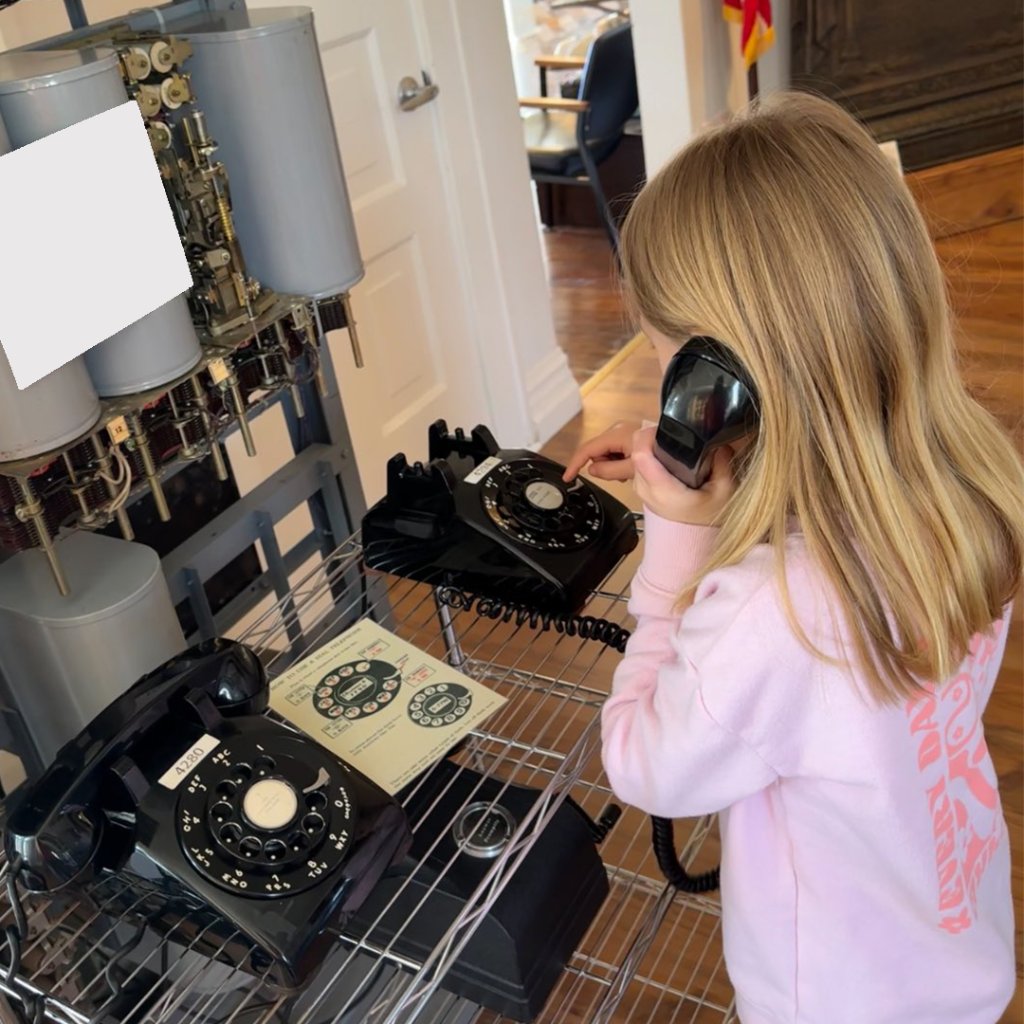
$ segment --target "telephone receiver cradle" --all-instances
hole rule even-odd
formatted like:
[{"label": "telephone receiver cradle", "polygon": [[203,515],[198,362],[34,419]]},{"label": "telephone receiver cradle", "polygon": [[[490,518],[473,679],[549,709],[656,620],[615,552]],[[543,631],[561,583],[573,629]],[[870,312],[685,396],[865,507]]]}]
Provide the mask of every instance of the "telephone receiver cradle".
[{"label": "telephone receiver cradle", "polygon": [[666,370],[661,391],[661,414],[655,435],[654,454],[670,473],[690,488],[701,488],[710,476],[715,450],[738,440],[755,428],[757,423],[757,400],[753,385],[728,348],[714,338],[697,337],[688,341],[672,358]]},{"label": "telephone receiver cradle", "polygon": [[14,793],[4,836],[6,854],[22,888],[42,892],[83,885],[110,872],[157,879],[156,889],[172,899],[164,913],[147,914],[151,926],[181,931],[172,904],[199,907],[216,926],[203,927],[191,948],[252,972],[280,990],[299,989],[334,945],[328,929],[339,926],[359,907],[388,866],[407,851],[412,836],[402,807],[372,781],[310,739],[263,715],[270,699],[266,673],[254,652],[239,643],[219,639],[203,642],[137,681],[59,752],[53,764],[23,793]]},{"label": "telephone receiver cradle", "polygon": [[489,429],[478,425],[468,435],[460,428],[451,433],[442,419],[428,429],[428,461],[410,464],[404,454],[394,455],[387,464],[387,495],[368,511],[361,527],[366,566],[440,587],[451,587],[519,607],[552,614],[575,614],[618,562],[639,540],[631,512],[613,497],[579,477],[568,485],[562,479],[563,466],[531,451],[501,449]]}]

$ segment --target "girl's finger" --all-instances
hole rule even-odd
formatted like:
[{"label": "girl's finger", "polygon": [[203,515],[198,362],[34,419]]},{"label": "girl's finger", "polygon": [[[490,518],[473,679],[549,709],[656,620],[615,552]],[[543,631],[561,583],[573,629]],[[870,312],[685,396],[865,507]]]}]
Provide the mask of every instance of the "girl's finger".
[{"label": "girl's finger", "polygon": [[569,482],[583,469],[587,462],[619,457],[627,457],[630,453],[630,447],[623,438],[613,438],[602,435],[582,444],[570,457],[563,474],[563,480]]},{"label": "girl's finger", "polygon": [[640,452],[645,452],[653,455],[653,449],[655,433],[655,428],[644,428],[635,432],[632,439],[632,446],[633,454]]},{"label": "girl's finger", "polygon": [[587,450],[588,446],[587,444],[576,450],[567,462],[563,475],[564,482],[571,482],[578,474],[591,458],[591,456]]},{"label": "girl's finger", "polygon": [[633,463],[630,457],[614,459],[596,459],[592,461],[589,470],[591,476],[604,480],[625,481],[631,479],[634,473]]}]

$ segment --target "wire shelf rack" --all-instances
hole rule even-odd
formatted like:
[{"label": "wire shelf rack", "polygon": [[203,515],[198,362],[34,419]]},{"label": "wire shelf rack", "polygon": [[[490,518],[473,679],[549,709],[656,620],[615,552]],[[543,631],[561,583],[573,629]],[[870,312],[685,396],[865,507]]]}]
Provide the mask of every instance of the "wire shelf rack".
[{"label": "wire shelf rack", "polygon": [[[162,1024],[181,1021],[217,1024],[511,1024],[511,1020],[445,990],[446,977],[562,805],[570,799],[596,822],[614,802],[599,760],[599,714],[618,657],[598,642],[447,608],[431,587],[365,570],[357,535],[323,559],[244,628],[237,638],[256,649],[272,677],[366,616],[509,699],[462,744],[451,760],[474,779],[498,782],[497,800],[511,787],[527,787],[538,795],[506,845],[433,948],[414,958],[382,926],[383,913],[359,932],[341,931],[334,952],[302,994],[281,993],[244,965],[250,950],[198,907],[155,880],[126,873],[107,876],[79,890],[13,900],[6,863],[1,868],[0,925],[8,941],[0,956],[0,1023],[49,1020],[57,1024]],[[541,1024],[648,1022],[652,1024],[734,1024],[736,1018],[721,952],[719,903],[712,897],[679,894],[663,881],[651,851],[649,818],[627,807],[599,846],[611,889],[536,1020]],[[586,613],[626,625],[626,589],[633,565],[627,559],[593,598]],[[714,822],[705,818],[682,822],[684,862],[700,871],[718,856]],[[451,859],[435,872],[428,894],[452,867]],[[24,915],[24,941],[14,939],[19,915]],[[211,940],[225,955],[210,958]]]}]

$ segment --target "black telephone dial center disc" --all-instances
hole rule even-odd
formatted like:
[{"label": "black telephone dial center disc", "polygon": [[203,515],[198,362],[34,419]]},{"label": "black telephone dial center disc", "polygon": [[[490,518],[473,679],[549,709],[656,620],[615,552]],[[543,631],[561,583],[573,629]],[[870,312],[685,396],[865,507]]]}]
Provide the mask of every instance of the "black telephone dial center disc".
[{"label": "black telephone dial center disc", "polygon": [[598,538],[603,527],[603,510],[591,487],[579,477],[568,485],[561,478],[561,467],[541,459],[524,458],[504,462],[487,474],[481,485],[481,498],[485,511],[498,528],[518,542],[541,550],[570,551],[585,547]]},{"label": "black telephone dial center disc", "polygon": [[221,889],[269,898],[293,895],[311,887],[342,864],[353,839],[357,810],[345,784],[344,772],[313,743],[301,737],[274,734],[261,737],[239,736],[221,745],[182,783],[178,804],[177,836],[186,855],[198,871]]}]

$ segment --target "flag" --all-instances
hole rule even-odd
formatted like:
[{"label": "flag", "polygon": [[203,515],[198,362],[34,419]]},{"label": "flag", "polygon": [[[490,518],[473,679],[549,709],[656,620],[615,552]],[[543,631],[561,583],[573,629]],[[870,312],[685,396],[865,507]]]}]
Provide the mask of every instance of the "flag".
[{"label": "flag", "polygon": [[727,20],[742,23],[741,48],[747,70],[774,44],[774,33],[770,0],[723,0],[723,15]]}]

